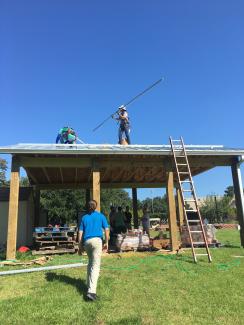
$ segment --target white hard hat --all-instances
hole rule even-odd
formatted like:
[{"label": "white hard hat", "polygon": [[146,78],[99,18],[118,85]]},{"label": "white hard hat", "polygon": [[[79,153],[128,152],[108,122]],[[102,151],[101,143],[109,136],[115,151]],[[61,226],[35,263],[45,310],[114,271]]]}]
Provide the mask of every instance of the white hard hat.
[{"label": "white hard hat", "polygon": [[126,111],[126,107],[123,105],[122,105],[118,108],[121,110],[122,109]]}]

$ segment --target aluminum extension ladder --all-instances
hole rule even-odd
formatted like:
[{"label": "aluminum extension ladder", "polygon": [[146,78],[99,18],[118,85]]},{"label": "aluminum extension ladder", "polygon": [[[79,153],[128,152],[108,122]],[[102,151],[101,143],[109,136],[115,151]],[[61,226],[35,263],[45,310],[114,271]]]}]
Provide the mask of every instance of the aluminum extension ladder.
[{"label": "aluminum extension ladder", "polygon": [[[197,256],[208,256],[208,261],[211,262],[212,261],[202,220],[200,212],[197,198],[194,185],[190,168],[187,155],[185,148],[184,142],[182,137],[180,137],[180,140],[173,140],[171,136],[169,139],[174,159],[177,176],[178,181],[179,185],[180,193],[183,205],[184,216],[187,228],[189,235],[194,262],[197,262]],[[199,254],[195,252],[196,245],[204,245],[207,252],[203,254]],[[199,242],[193,241],[193,233],[201,233],[203,241]],[[189,220],[187,214],[189,212],[195,212],[197,217],[193,220]],[[200,226],[200,230],[192,230],[191,227],[192,227],[191,223],[196,223]],[[191,210],[187,208],[188,202],[193,202],[195,209]]]}]

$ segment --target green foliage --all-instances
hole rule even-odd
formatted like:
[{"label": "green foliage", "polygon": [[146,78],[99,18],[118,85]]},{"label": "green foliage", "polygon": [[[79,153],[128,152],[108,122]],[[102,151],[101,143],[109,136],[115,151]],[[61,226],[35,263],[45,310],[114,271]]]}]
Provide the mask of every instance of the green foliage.
[{"label": "green foliage", "polygon": [[124,208],[127,206],[131,207],[132,205],[132,201],[128,194],[129,193],[124,190],[120,189],[103,189],[101,192],[101,210],[107,217],[110,211],[110,206],[112,205],[117,206],[121,206]]},{"label": "green foliage", "polygon": [[[85,210],[85,190],[54,190],[52,191],[41,191],[41,198],[40,203],[42,209],[48,212],[49,219],[57,219],[61,218],[68,222],[76,220],[78,215],[80,211]],[[128,205],[131,206],[131,200],[127,192],[123,190],[119,189],[105,189],[101,191],[101,209],[104,214],[108,216],[110,209],[110,205],[122,206],[124,207]]]},{"label": "green foliage", "polygon": [[85,201],[85,195],[84,190],[60,190],[50,191],[46,190],[41,192],[40,205],[42,209],[48,211],[48,215],[49,219],[55,219],[60,218],[68,222],[76,220],[79,211],[81,211]]},{"label": "green foliage", "polygon": [[224,196],[231,198],[235,197],[234,196],[234,187],[232,186],[228,186],[224,192]]},{"label": "green foliage", "polygon": [[8,168],[7,163],[8,162],[4,159],[0,158],[0,186],[7,186],[8,184],[8,182],[6,178],[6,173]]},{"label": "green foliage", "polygon": [[149,212],[151,217],[159,217],[163,219],[167,219],[167,210],[168,212],[167,203],[167,198],[165,194],[163,197],[158,196],[153,198],[148,198],[144,199],[141,203],[141,206],[147,205]]},{"label": "green foliage", "polygon": [[20,186],[26,187],[30,186],[30,185],[28,177],[21,177],[20,180]]},{"label": "green foliage", "polygon": [[210,223],[226,222],[235,220],[236,218],[236,210],[235,206],[232,205],[233,199],[232,197],[228,195],[224,195],[223,197],[219,198],[215,196],[207,196],[207,197],[200,209],[203,218],[207,218]]}]

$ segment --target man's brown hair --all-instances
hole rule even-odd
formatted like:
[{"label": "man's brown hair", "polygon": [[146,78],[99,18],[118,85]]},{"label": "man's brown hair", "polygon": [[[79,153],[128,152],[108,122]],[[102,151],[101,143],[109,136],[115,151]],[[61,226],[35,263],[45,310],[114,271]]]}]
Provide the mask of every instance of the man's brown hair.
[{"label": "man's brown hair", "polygon": [[89,200],[88,207],[89,211],[95,211],[97,206],[97,204],[96,200],[91,200],[90,202]]}]

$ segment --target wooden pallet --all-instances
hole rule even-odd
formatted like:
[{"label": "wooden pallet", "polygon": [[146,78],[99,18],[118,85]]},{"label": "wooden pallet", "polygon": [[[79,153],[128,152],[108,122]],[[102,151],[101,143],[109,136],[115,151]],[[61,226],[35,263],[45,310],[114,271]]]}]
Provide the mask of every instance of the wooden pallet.
[{"label": "wooden pallet", "polygon": [[67,249],[61,248],[63,249],[58,249],[42,250],[38,250],[40,251],[34,250],[32,251],[32,255],[46,255],[61,254],[70,253],[74,253],[77,251],[74,248],[70,249],[65,248]]}]

